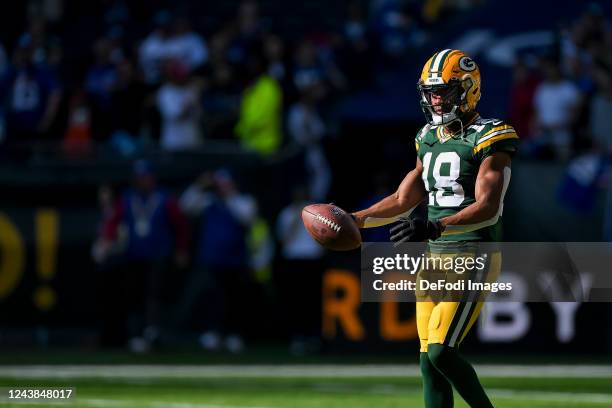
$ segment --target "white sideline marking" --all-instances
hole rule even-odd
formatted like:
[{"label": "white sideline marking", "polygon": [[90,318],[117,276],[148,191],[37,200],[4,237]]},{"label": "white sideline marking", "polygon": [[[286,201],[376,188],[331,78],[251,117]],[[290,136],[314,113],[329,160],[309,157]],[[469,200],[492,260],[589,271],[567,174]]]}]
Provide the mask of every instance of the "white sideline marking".
[{"label": "white sideline marking", "polygon": [[[136,400],[132,400],[87,398],[83,399],[78,398],[68,401],[46,400],[45,401],[37,400],[27,401],[27,405],[62,406],[70,406],[75,403],[82,406],[95,407],[132,408],[136,406],[155,408],[265,408],[263,407],[244,406],[209,404],[202,404],[178,402],[151,402]],[[23,402],[18,402],[17,405]]]},{"label": "white sideline marking", "polygon": [[520,399],[557,402],[574,402],[579,403],[583,402],[596,403],[603,403],[608,404],[612,403],[612,394],[608,394],[581,392],[572,393],[568,392],[542,391],[521,391],[509,389],[491,389],[489,392],[492,396],[497,398]]},{"label": "white sideline marking", "polygon": [[[211,404],[200,404],[185,402],[176,402],[168,401],[150,402],[141,400],[121,399],[78,398],[68,401],[28,401],[27,405],[62,406],[70,406],[74,404],[90,407],[132,408],[136,406],[151,408],[265,408],[261,407]],[[510,389],[489,389],[488,393],[496,399],[530,400],[565,403],[570,402],[581,403],[585,402],[599,404],[597,403],[612,405],[612,394],[580,392],[573,393],[569,392],[543,391],[529,391]],[[335,384],[319,383],[312,387],[313,391],[335,393],[353,393],[357,391],[373,394],[389,395],[421,392],[420,388],[410,387],[404,387],[392,384],[379,384],[368,387],[358,386],[351,384]]]},{"label": "white sideline marking", "polygon": [[[421,375],[418,365],[202,365],[198,366],[176,365],[49,365],[23,366],[9,365],[11,366],[0,366],[0,377],[21,378],[89,378],[152,379],[177,378],[228,378],[331,377],[351,378],[356,377],[417,377]],[[504,377],[538,378],[612,378],[612,365],[495,365],[485,364],[476,366],[476,370],[480,376],[497,378]]]},{"label": "white sideline marking", "polygon": [[[580,392],[573,393],[569,392],[543,391],[530,391],[510,389],[487,389],[488,394],[496,399],[528,400],[532,400],[552,402],[574,402],[579,403],[583,402],[608,404],[612,403],[612,394]],[[371,394],[393,395],[410,393],[420,393],[422,389],[413,387],[406,387],[390,384],[385,385],[383,384],[367,387],[356,386],[349,384],[333,384],[322,383],[314,385],[313,389],[320,392],[335,393],[344,393],[365,392]]]},{"label": "white sideline marking", "polygon": [[188,403],[178,402],[158,402],[149,404],[150,407],[157,408],[263,408],[265,407],[242,406],[229,405],[203,404]]}]

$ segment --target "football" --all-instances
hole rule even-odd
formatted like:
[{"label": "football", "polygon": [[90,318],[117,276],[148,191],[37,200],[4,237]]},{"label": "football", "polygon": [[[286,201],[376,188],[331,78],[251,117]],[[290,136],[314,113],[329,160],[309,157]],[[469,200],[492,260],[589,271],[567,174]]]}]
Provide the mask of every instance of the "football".
[{"label": "football", "polygon": [[358,226],[347,212],[340,208],[332,204],[312,204],[303,208],[302,213],[302,217],[305,228],[314,239],[325,248],[337,251],[345,251],[357,248],[361,245],[361,237]]}]

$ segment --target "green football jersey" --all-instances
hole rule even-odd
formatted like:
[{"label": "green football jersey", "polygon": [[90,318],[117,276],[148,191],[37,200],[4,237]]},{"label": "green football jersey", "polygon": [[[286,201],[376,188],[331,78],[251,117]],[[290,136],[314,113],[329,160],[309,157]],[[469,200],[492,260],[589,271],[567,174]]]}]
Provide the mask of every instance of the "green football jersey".
[{"label": "green football jersey", "polygon": [[[464,128],[463,134],[450,137],[444,135],[441,126],[427,125],[420,130],[416,138],[416,149],[423,166],[422,178],[428,195],[428,219],[437,219],[452,215],[475,202],[475,184],[480,165],[485,158],[495,152],[515,153],[518,145],[518,137],[513,127],[498,119],[483,119],[478,117],[469,125]],[[501,214],[504,204],[500,202],[499,217],[471,226],[461,226],[449,227],[437,241],[499,241],[501,237]],[[510,178],[509,172],[504,179],[504,194]]]}]

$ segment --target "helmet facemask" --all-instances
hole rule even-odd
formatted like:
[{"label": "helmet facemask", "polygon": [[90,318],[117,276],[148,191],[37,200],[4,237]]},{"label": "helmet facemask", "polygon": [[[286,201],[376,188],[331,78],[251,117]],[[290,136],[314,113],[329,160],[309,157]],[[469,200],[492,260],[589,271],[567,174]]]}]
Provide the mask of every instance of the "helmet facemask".
[{"label": "helmet facemask", "polygon": [[[466,95],[472,84],[463,83],[467,81],[471,82],[471,80],[462,81],[458,79],[453,78],[446,84],[426,85],[420,82],[417,87],[420,94],[420,104],[428,122],[431,125],[446,125],[461,117],[465,113],[462,108],[467,107]],[[432,101],[432,95],[438,96],[440,100],[435,106]]]}]

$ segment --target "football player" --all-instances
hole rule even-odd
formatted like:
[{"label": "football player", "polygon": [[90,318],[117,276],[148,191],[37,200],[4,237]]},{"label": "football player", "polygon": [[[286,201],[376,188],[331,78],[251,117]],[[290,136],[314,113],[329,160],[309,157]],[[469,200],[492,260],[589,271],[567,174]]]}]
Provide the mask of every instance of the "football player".
[{"label": "football player", "polygon": [[[395,242],[429,241],[429,252],[466,243],[498,241],[500,236],[503,201],[510,179],[511,158],[517,149],[518,137],[513,127],[498,119],[482,119],[475,109],[481,95],[481,78],[478,66],[470,57],[460,50],[445,49],[436,53],[426,62],[418,82],[419,101],[428,123],[416,135],[417,158],[415,168],[406,175],[396,192],[368,208],[352,214],[360,228],[374,227],[400,221],[391,231],[391,240]],[[423,380],[425,407],[453,407],[453,386],[471,407],[488,407],[492,406],[472,366],[457,353],[457,348],[476,320],[483,302],[453,301],[418,301],[416,305],[417,326],[420,343],[420,364]],[[421,201],[426,201],[428,206],[428,220],[406,218]],[[490,268],[500,268],[498,263]]]}]

